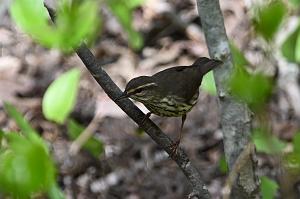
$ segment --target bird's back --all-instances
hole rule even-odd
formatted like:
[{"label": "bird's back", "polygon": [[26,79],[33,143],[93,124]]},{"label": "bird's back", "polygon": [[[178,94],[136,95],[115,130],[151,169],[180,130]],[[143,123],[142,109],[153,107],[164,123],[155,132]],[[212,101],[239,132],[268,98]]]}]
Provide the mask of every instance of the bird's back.
[{"label": "bird's back", "polygon": [[169,95],[175,95],[183,99],[187,102],[192,98],[198,90],[204,75],[211,70],[222,63],[221,61],[210,59],[205,57],[201,57],[195,61],[193,65],[187,66],[179,66],[166,69],[157,73],[152,76],[157,84],[162,93],[166,96]]},{"label": "bird's back", "polygon": [[158,85],[158,86],[161,91],[165,96],[170,95],[174,95],[186,100],[187,101],[189,101],[193,96],[198,89],[200,85],[202,80],[202,76],[200,72],[199,67],[197,66],[191,65],[193,66],[179,66],[170,68],[162,71],[153,75],[154,80]]}]

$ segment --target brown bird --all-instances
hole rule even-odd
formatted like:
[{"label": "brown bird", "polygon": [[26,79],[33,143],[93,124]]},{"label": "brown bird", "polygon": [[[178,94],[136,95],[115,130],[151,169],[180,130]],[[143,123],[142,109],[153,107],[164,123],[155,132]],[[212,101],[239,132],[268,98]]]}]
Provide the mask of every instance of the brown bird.
[{"label": "brown bird", "polygon": [[122,95],[115,100],[118,100],[129,97],[144,104],[149,111],[144,119],[150,117],[151,113],[165,117],[182,117],[181,127],[178,140],[172,146],[173,152],[176,152],[182,136],[182,130],[186,117],[186,115],[196,103],[199,95],[199,87],[201,84],[203,76],[217,66],[223,63],[222,61],[201,57],[196,60],[191,66],[178,66],[169,68],[159,72],[151,76],[139,76],[129,81]]}]

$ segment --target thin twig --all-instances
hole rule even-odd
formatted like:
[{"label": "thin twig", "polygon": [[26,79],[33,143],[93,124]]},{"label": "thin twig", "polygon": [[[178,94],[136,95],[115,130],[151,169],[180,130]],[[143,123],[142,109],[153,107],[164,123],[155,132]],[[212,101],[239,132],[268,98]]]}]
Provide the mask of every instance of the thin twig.
[{"label": "thin twig", "polygon": [[79,152],[82,147],[93,135],[97,127],[97,123],[99,120],[99,118],[96,114],[89,124],[81,134],[74,140],[70,146],[69,151],[69,152],[71,155],[75,155]]}]

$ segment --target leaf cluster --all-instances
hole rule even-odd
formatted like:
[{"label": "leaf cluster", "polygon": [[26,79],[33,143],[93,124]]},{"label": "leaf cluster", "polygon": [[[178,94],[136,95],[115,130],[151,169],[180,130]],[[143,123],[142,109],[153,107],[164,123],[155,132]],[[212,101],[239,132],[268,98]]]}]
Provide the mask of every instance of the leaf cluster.
[{"label": "leaf cluster", "polygon": [[95,0],[78,1],[72,0],[59,0],[56,15],[56,19],[55,23],[50,23],[50,18],[42,0],[14,0],[10,9],[11,16],[18,26],[35,40],[44,46],[50,48],[57,48],[65,52],[70,52],[79,47],[82,42],[90,43],[95,38],[101,27],[101,16],[98,11],[100,6],[106,4],[117,18],[124,29],[127,33],[130,45],[134,48],[137,49],[141,48],[143,44],[143,40],[140,34],[136,31],[134,29],[132,25],[132,18],[134,9],[142,3],[142,0],[131,0],[127,1],[123,0],[107,0],[103,2]]}]

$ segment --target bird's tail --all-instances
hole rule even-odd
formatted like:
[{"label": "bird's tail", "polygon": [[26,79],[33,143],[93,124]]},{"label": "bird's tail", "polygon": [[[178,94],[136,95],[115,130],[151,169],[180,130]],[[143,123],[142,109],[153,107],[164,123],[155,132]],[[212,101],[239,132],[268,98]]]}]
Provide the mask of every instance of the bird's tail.
[{"label": "bird's tail", "polygon": [[191,65],[195,66],[199,66],[201,70],[201,73],[204,75],[216,67],[222,64],[223,62],[219,60],[211,59],[205,57],[201,57],[199,58]]}]

